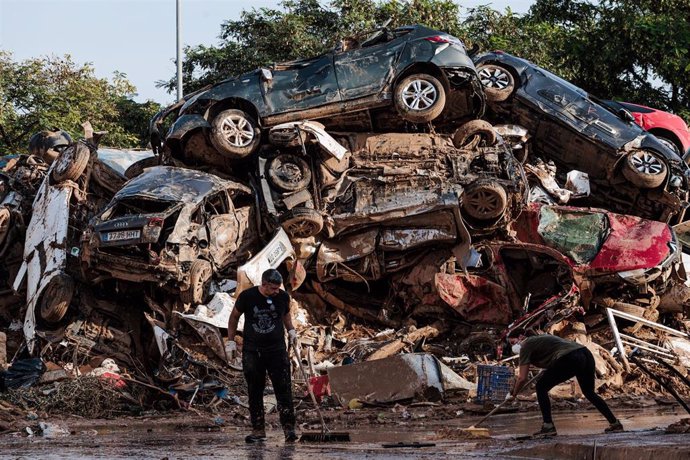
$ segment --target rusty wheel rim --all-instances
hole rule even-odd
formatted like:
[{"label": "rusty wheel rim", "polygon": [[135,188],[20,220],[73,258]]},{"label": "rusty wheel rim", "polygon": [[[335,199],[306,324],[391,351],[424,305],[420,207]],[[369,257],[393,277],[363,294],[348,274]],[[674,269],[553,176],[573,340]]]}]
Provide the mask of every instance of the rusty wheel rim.
[{"label": "rusty wheel rim", "polygon": [[287,227],[288,232],[293,236],[299,238],[306,238],[311,236],[315,234],[318,228],[315,223],[305,219],[301,219],[289,223]]},{"label": "rusty wheel rim", "polygon": [[489,189],[480,188],[472,192],[470,192],[466,199],[466,204],[475,214],[483,216],[492,216],[501,211],[502,209],[502,200],[497,192]]},{"label": "rusty wheel rim", "polygon": [[208,265],[204,265],[198,273],[197,281],[193,287],[194,291],[194,298],[203,301],[204,292],[205,292],[206,283],[211,277],[212,273],[212,269]]},{"label": "rusty wheel rim", "polygon": [[298,183],[304,179],[304,175],[302,170],[298,164],[291,162],[280,161],[281,162],[277,169],[277,175],[283,180],[290,183],[294,184]]}]

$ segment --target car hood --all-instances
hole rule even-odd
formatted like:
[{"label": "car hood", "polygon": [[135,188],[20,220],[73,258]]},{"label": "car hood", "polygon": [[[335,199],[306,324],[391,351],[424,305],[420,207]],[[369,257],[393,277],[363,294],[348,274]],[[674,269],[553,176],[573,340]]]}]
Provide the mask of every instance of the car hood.
[{"label": "car hood", "polygon": [[611,213],[607,213],[609,219],[610,229],[609,234],[597,255],[590,264],[590,268],[600,271],[618,272],[639,269],[647,269],[656,267],[666,260],[671,253],[671,247],[669,243],[673,243],[673,235],[671,229],[667,224],[632,216],[628,216]]}]

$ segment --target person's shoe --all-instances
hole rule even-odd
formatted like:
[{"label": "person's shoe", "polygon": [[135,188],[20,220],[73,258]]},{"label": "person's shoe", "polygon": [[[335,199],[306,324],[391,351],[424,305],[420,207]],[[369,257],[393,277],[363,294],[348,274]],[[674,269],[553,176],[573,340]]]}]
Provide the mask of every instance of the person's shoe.
[{"label": "person's shoe", "polygon": [[293,442],[297,441],[298,438],[294,430],[288,430],[286,431],[285,432],[285,442]]},{"label": "person's shoe", "polygon": [[610,424],[609,427],[605,428],[605,433],[612,433],[623,432],[624,430],[623,426],[619,420],[614,421],[616,422]]},{"label": "person's shoe", "polygon": [[248,443],[256,443],[264,441],[266,439],[266,435],[265,430],[254,429],[251,434],[245,437],[245,442]]},{"label": "person's shoe", "polygon": [[557,432],[554,423],[543,423],[542,427],[540,431],[533,434],[533,438],[545,438],[557,436]]}]

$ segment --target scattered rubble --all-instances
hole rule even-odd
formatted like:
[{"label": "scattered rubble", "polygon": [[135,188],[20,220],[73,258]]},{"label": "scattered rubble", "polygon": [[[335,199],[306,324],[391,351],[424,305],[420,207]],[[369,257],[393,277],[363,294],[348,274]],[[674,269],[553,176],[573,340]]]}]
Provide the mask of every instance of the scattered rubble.
[{"label": "scattered rubble", "polygon": [[[503,53],[474,56],[478,74],[459,39],[419,26],[377,32],[358,46],[385,44],[399,55],[406,47],[443,45],[426,63],[429,73],[410,72],[402,63],[378,62],[373,82],[355,80],[345,51],[323,68],[325,56],[282,64],[247,75],[252,85],[240,86],[235,79],[188,96],[152,119],[152,152],[122,152],[97,146],[103,135],[86,123],[84,137],[76,141],[52,132],[32,138],[31,153],[2,159],[0,174],[0,362],[3,367],[0,430],[10,430],[22,411],[101,417],[159,409],[196,410],[243,404],[244,390],[240,361],[227,362],[223,334],[237,294],[258,282],[265,268],[279,268],[293,297],[291,309],[304,353],[309,384],[295,371],[296,385],[312,384],[323,405],[353,409],[369,404],[439,403],[454,389],[470,411],[482,411],[484,404],[474,403],[480,365],[503,365],[513,372],[506,338],[529,333],[551,333],[575,339],[594,352],[599,392],[655,397],[670,388],[678,400],[688,396],[690,289],[682,261],[685,231],[683,207],[688,198],[688,167],[653,137],[591,97],[533,65]],[[230,103],[248,92],[262,106]],[[166,136],[162,133],[164,120],[177,113]],[[413,100],[418,93],[435,97],[429,104]],[[316,77],[334,80],[317,92]],[[344,96],[322,107],[328,93]],[[566,384],[560,388],[572,398],[572,388]],[[638,356],[636,347],[654,356]],[[351,80],[335,79],[343,71]]]}]

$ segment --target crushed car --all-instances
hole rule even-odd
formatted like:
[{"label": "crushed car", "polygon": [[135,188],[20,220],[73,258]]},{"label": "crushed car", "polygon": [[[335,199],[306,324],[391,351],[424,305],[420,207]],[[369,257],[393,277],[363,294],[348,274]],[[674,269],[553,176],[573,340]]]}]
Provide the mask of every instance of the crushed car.
[{"label": "crushed car", "polygon": [[326,238],[338,237],[354,230],[380,225],[405,215],[419,214],[427,204],[438,202],[443,195],[454,194],[461,209],[464,221],[474,236],[486,235],[505,227],[506,223],[517,216],[526,200],[527,182],[522,167],[513,155],[510,147],[499,140],[491,125],[481,120],[473,120],[460,127],[454,135],[397,133],[393,134],[351,133],[326,133],[300,146],[276,149],[270,153],[264,151],[259,161],[263,196],[270,214],[277,216],[280,223],[292,237],[305,238],[321,234]]},{"label": "crushed car", "polygon": [[81,259],[85,270],[106,274],[116,279],[151,282],[177,292],[185,303],[200,304],[207,299],[209,284],[217,273],[231,264],[246,261],[258,238],[256,209],[252,190],[245,185],[202,172],[167,166],[158,166],[147,169],[140,175],[126,183],[115,195],[110,203],[92,219],[82,237]]},{"label": "crushed car", "polygon": [[565,170],[575,169],[587,173],[592,187],[589,202],[619,212],[667,222],[679,222],[683,220],[688,196],[688,180],[690,170],[676,153],[636,124],[627,110],[614,110],[590,94],[530,62],[503,52],[492,52],[473,56],[494,119],[522,125],[530,132],[534,153],[554,161]]},{"label": "crushed car", "polygon": [[[200,154],[196,150],[215,150],[222,157],[237,159],[245,157],[256,151],[265,137],[262,130],[282,123],[306,119],[320,120],[342,126],[336,115],[359,113],[372,115],[363,125],[376,130],[376,121],[385,119],[392,105],[400,119],[413,123],[437,122],[478,118],[484,112],[484,95],[473,64],[460,40],[448,34],[418,25],[389,29],[385,26],[363,37],[345,39],[331,51],[316,57],[277,64],[226,80],[214,86],[194,93],[156,115],[151,122],[151,144],[157,152],[168,152],[180,161]],[[177,115],[164,140],[161,131],[164,121],[171,114]]]}]

